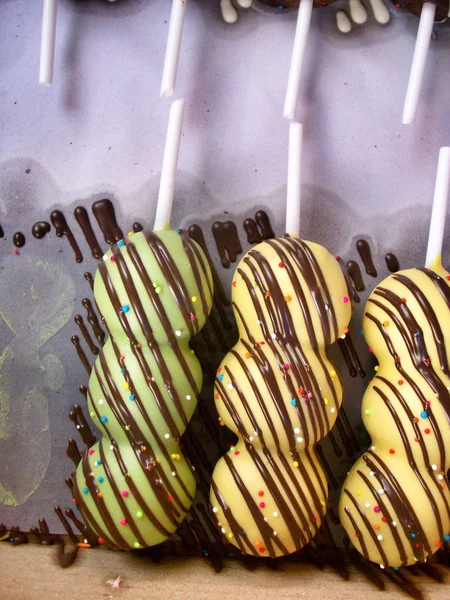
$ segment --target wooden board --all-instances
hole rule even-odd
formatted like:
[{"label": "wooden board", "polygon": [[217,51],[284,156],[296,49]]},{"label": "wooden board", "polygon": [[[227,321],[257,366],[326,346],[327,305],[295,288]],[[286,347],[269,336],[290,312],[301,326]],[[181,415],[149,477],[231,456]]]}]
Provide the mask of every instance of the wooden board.
[{"label": "wooden board", "polygon": [[[330,569],[321,571],[307,564],[285,564],[283,571],[271,571],[266,566],[250,573],[238,561],[226,561],[222,574],[216,574],[206,560],[194,558],[165,557],[160,564],[152,564],[149,559],[143,560],[131,554],[110,552],[102,549],[92,550],[81,550],[75,565],[63,571],[56,562],[56,548],[34,545],[12,546],[4,542],[0,547],[0,600],[95,600],[115,598],[122,600],[347,600],[400,600],[408,597],[389,584],[385,592],[380,592],[360,574],[352,571],[350,581],[346,582]],[[409,577],[423,593],[426,600],[450,600],[450,578],[446,575],[446,584],[440,584],[425,576]],[[119,575],[122,581],[118,589],[114,589],[111,584]]]}]

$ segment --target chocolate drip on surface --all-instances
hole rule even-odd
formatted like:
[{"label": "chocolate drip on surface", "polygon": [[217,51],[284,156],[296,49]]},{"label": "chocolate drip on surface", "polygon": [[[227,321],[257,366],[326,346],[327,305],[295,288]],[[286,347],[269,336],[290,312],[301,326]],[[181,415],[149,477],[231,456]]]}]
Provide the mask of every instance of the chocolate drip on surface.
[{"label": "chocolate drip on surface", "polygon": [[114,206],[112,202],[108,199],[105,199],[94,202],[92,206],[93,213],[97,221],[104,236],[105,242],[111,246],[115,243],[123,239],[123,233],[117,223]]},{"label": "chocolate drip on surface", "polygon": [[252,218],[247,218],[244,222],[244,228],[247,234],[247,239],[250,244],[256,244],[262,242],[262,237],[258,229],[256,222]]},{"label": "chocolate drip on surface", "polygon": [[72,409],[69,413],[69,417],[71,421],[75,424],[76,428],[80,434],[84,443],[88,446],[92,446],[96,442],[96,438],[91,430],[87,421],[85,418],[81,408],[79,405],[73,405]]},{"label": "chocolate drip on surface", "polygon": [[47,233],[48,234],[51,230],[51,227],[49,223],[45,221],[41,221],[35,223],[32,228],[32,235],[37,239],[43,239]]},{"label": "chocolate drip on surface", "polygon": [[13,242],[16,247],[21,248],[25,245],[25,237],[23,233],[21,232],[15,232],[13,236]]},{"label": "chocolate drip on surface", "polygon": [[144,228],[141,223],[137,222],[136,222],[134,223],[133,224],[133,231],[136,233],[140,232],[144,230]]},{"label": "chocolate drip on surface", "polygon": [[338,338],[338,344],[348,368],[351,377],[355,377],[359,374],[362,378],[366,376],[366,374],[363,368],[358,354],[354,345],[351,337],[349,333],[348,333],[343,337]]},{"label": "chocolate drip on surface", "polygon": [[367,274],[371,275],[373,277],[377,277],[377,271],[374,265],[372,258],[370,247],[368,243],[365,239],[361,239],[356,242],[356,247],[359,254],[364,265]]},{"label": "chocolate drip on surface", "polygon": [[72,336],[71,341],[75,347],[77,354],[83,365],[88,373],[89,375],[91,371],[91,367],[84,351],[80,344],[80,341],[78,336]]},{"label": "chocolate drip on surface", "polygon": [[390,253],[387,253],[385,257],[386,265],[389,271],[394,273],[400,270],[400,267],[399,262],[397,258],[394,254]]},{"label": "chocolate drip on surface", "polygon": [[87,319],[99,344],[103,346],[105,342],[105,334],[100,326],[98,318],[95,312],[91,302],[88,298],[82,298],[82,306],[86,309],[87,315]]},{"label": "chocolate drip on surface", "polygon": [[81,229],[85,237],[91,251],[93,257],[98,260],[102,258],[103,254],[95,234],[92,228],[87,210],[83,206],[79,206],[75,208],[74,213],[75,218]]},{"label": "chocolate drip on surface", "polygon": [[265,240],[275,238],[275,235],[272,228],[271,224],[270,219],[266,212],[262,210],[256,212],[255,217],[256,225],[257,223],[262,239]]},{"label": "chocolate drip on surface", "polygon": [[90,350],[94,355],[98,354],[99,350],[93,341],[89,332],[86,327],[81,315],[75,315],[74,320],[78,326],[82,335]]},{"label": "chocolate drip on surface", "polygon": [[77,264],[83,262],[83,257],[82,253],[74,236],[69,226],[63,213],[59,210],[55,210],[50,214],[50,219],[55,230],[57,237],[61,238],[65,236],[69,242],[74,252]]},{"label": "chocolate drip on surface", "polygon": [[72,439],[69,439],[69,440],[66,452],[67,456],[71,459],[75,466],[76,467],[77,467],[82,458],[81,454],[78,448],[76,441]]},{"label": "chocolate drip on surface", "polygon": [[229,268],[231,262],[236,262],[238,254],[242,253],[242,249],[236,225],[233,221],[228,221],[224,222],[216,221],[212,226],[212,232],[221,261],[224,268]]},{"label": "chocolate drip on surface", "polygon": [[37,540],[38,544],[45,546],[52,545],[57,542],[60,543],[62,542],[60,534],[51,534],[47,522],[43,519],[38,519],[38,527],[34,527],[30,528],[30,534],[34,535]]},{"label": "chocolate drip on surface", "polygon": [[356,290],[359,291],[364,291],[366,288],[364,283],[359,265],[356,261],[351,260],[346,263],[347,272],[350,276]]},{"label": "chocolate drip on surface", "polygon": [[4,238],[4,231],[1,225],[0,226],[0,238]]},{"label": "chocolate drip on surface", "polygon": [[319,457],[322,466],[325,472],[327,479],[330,484],[332,488],[337,489],[339,485],[338,481],[337,481],[329,464],[325,457],[323,450],[320,444],[316,444],[315,449]]},{"label": "chocolate drip on surface", "polygon": [[93,291],[94,287],[94,280],[91,272],[86,272],[84,275],[84,277],[89,284],[92,291]]}]

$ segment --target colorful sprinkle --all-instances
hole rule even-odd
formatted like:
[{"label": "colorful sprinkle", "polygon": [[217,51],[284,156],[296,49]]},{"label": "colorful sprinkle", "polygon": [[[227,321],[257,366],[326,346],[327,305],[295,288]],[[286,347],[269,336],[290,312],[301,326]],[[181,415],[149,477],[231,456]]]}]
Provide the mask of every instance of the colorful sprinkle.
[{"label": "colorful sprinkle", "polygon": [[297,406],[297,402],[296,399],[291,399],[290,403],[291,403],[292,406]]},{"label": "colorful sprinkle", "polygon": [[427,411],[423,411],[422,413],[421,411],[421,415],[420,413],[421,418],[425,419],[429,416],[428,415]]},{"label": "colorful sprinkle", "polygon": [[124,518],[120,520],[120,524],[123,526],[127,525],[127,520]]},{"label": "colorful sprinkle", "polygon": [[133,401],[135,400],[135,396],[134,395],[130,395],[129,398],[132,402]]},{"label": "colorful sprinkle", "polygon": [[123,490],[125,491],[122,491],[122,495],[123,497],[127,497],[129,496],[129,492],[127,490]]},{"label": "colorful sprinkle", "polygon": [[347,304],[349,302],[349,298],[346,296],[344,296],[343,299],[344,304]]},{"label": "colorful sprinkle", "polygon": [[95,451],[92,449],[90,449],[89,452],[90,455],[94,454]]},{"label": "colorful sprinkle", "polygon": [[104,479],[101,475],[98,479],[99,484],[100,483],[103,483]]},{"label": "colorful sprinkle", "polygon": [[100,419],[102,423],[106,423],[108,420],[106,416],[102,416]]},{"label": "colorful sprinkle", "polygon": [[122,240],[121,239],[118,243],[118,244],[119,247],[123,247],[125,244],[126,243]]},{"label": "colorful sprinkle", "polygon": [[266,507],[265,506],[265,502],[260,502],[259,506],[262,508]]},{"label": "colorful sprinkle", "polygon": [[83,493],[86,494],[90,493],[89,492],[88,488],[86,487],[83,488]]},{"label": "colorful sprinkle", "polygon": [[374,508],[374,512],[379,513],[381,509],[380,508],[379,506],[375,506]]},{"label": "colorful sprinkle", "polygon": [[263,495],[264,497],[264,492],[265,491],[262,490],[258,491],[258,496],[262,497]]}]

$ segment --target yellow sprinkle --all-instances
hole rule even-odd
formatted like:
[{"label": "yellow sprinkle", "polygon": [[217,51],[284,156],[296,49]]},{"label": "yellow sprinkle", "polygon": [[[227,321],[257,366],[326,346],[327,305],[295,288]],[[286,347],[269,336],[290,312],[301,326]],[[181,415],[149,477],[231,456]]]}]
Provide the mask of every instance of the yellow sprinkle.
[{"label": "yellow sprinkle", "polygon": [[191,297],[191,300],[194,304],[197,300],[197,297],[195,295]]},{"label": "yellow sprinkle", "polygon": [[327,405],[329,401],[328,400],[327,398],[324,398],[324,402],[326,406]]},{"label": "yellow sprinkle", "polygon": [[375,372],[377,372],[379,370],[379,366],[378,365],[374,367]]},{"label": "yellow sprinkle", "polygon": [[360,489],[357,490],[357,495],[361,495],[362,494],[362,490]]},{"label": "yellow sprinkle", "polygon": [[232,532],[230,532],[227,537],[230,539],[232,539],[234,537]]},{"label": "yellow sprinkle", "polygon": [[127,389],[129,389],[130,386],[128,382],[125,382],[124,384],[124,388]]},{"label": "yellow sprinkle", "polygon": [[128,237],[131,237],[135,234],[133,232],[128,232]]},{"label": "yellow sprinkle", "polygon": [[171,456],[172,459],[176,459],[176,455],[177,456],[174,452]]},{"label": "yellow sprinkle", "polygon": [[293,463],[293,467],[296,468],[298,468],[299,464],[298,461],[294,461]]},{"label": "yellow sprinkle", "polygon": [[335,370],[331,370],[329,373],[331,377],[335,377],[336,376],[336,372]]}]

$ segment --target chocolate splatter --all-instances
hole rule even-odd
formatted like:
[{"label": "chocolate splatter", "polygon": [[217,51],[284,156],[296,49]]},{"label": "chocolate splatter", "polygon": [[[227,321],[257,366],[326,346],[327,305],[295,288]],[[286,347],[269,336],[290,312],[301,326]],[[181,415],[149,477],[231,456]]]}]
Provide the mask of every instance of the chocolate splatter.
[{"label": "chocolate splatter", "polygon": [[51,232],[51,227],[49,223],[45,221],[41,221],[36,223],[35,223],[32,228],[32,235],[37,239],[43,239],[47,233]]},{"label": "chocolate splatter", "polygon": [[23,233],[21,232],[15,232],[13,236],[13,242],[16,247],[20,248],[24,246],[25,244],[25,237]]},{"label": "chocolate splatter", "polygon": [[112,245],[124,238],[123,233],[117,223],[114,206],[112,202],[108,199],[105,199],[94,202],[92,209],[93,213],[97,221],[104,236],[105,242],[110,245]]},{"label": "chocolate splatter", "polygon": [[93,257],[98,260],[102,258],[103,254],[95,234],[92,228],[87,210],[83,206],[79,206],[75,208],[74,213],[75,218],[81,229],[85,237],[91,251]]},{"label": "chocolate splatter", "polygon": [[137,222],[136,221],[133,225],[133,231],[136,233],[140,232],[144,230],[144,228],[141,223]]},{"label": "chocolate splatter", "polygon": [[1,225],[0,226],[0,238],[4,238],[4,231]]},{"label": "chocolate splatter", "polygon": [[389,271],[394,273],[398,271],[399,271],[400,267],[399,262],[396,256],[392,253],[387,253],[385,257],[386,265]]},{"label": "chocolate splatter", "polygon": [[374,265],[372,258],[370,247],[368,243],[365,239],[361,239],[356,242],[356,247],[359,254],[364,265],[367,274],[371,275],[373,277],[377,277],[377,271]]},{"label": "chocolate splatter", "polygon": [[63,213],[58,210],[51,212],[50,219],[55,229],[57,237],[61,238],[65,236],[69,242],[74,252],[77,264],[83,262],[83,257],[82,253],[74,236],[69,226]]},{"label": "chocolate splatter", "polygon": [[212,226],[212,231],[223,267],[228,269],[231,263],[236,261],[238,254],[242,253],[242,249],[236,225],[233,221],[228,221],[224,222],[216,221]]}]

